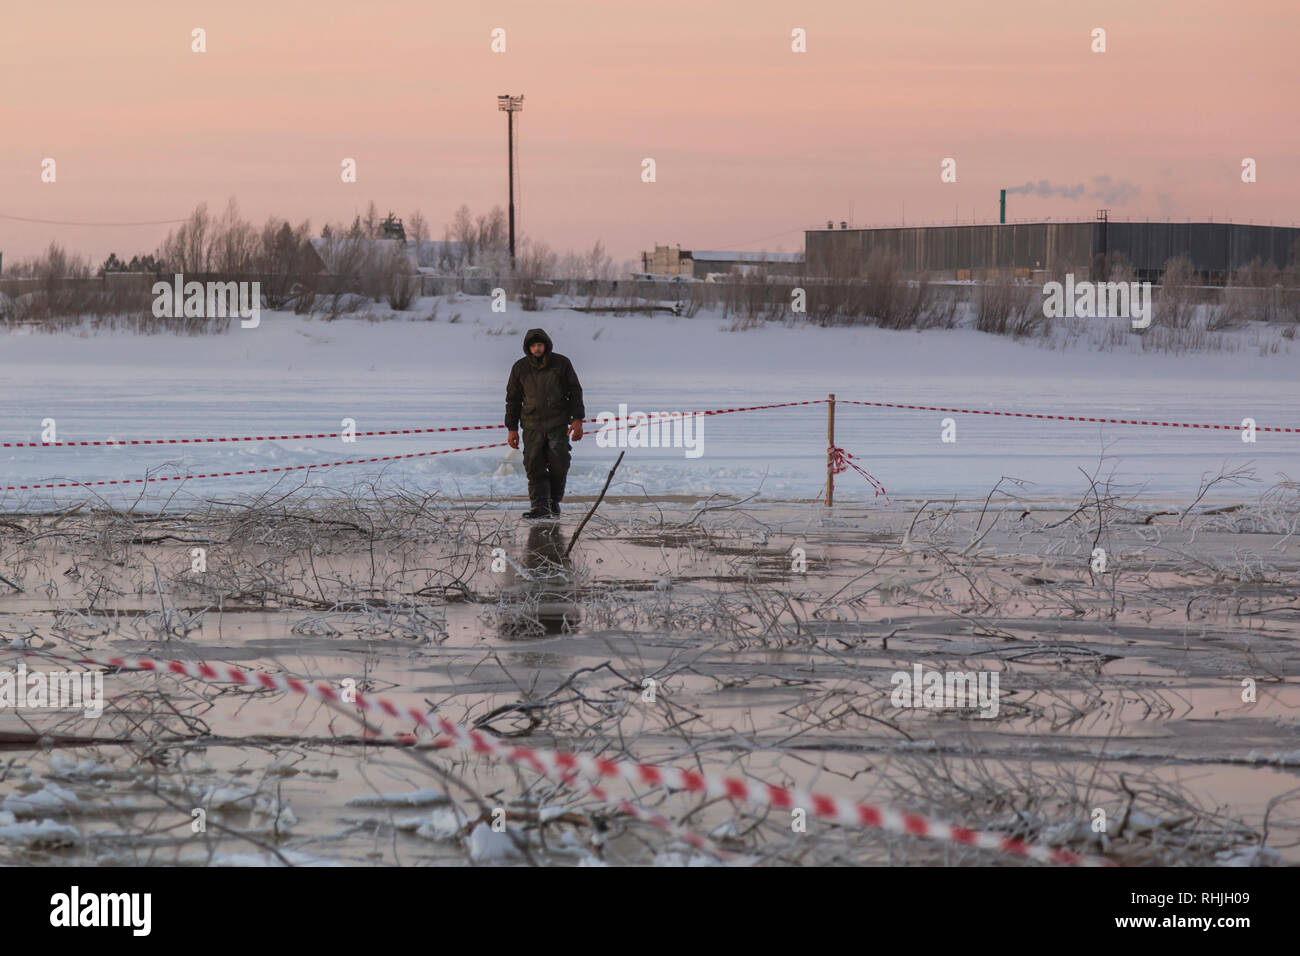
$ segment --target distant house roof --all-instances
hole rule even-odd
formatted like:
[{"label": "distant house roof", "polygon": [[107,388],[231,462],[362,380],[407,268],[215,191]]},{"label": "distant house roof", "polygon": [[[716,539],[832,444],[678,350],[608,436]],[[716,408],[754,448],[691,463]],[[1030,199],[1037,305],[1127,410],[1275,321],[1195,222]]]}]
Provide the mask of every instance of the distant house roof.
[{"label": "distant house roof", "polygon": [[460,241],[421,240],[407,242],[408,252],[414,254],[416,267],[423,269],[442,269],[455,270],[464,259],[464,245]]},{"label": "distant house roof", "polygon": [[797,263],[803,261],[803,255],[799,253],[736,252],[709,250],[697,250],[690,253],[690,257],[695,261],[704,262],[714,261],[759,263],[764,262],[782,262]]},{"label": "distant house roof", "polygon": [[453,272],[461,266],[464,256],[463,244],[459,242],[432,240],[402,241],[394,239],[380,239],[337,237],[333,238],[312,238],[309,243],[320,261],[320,270],[332,274],[365,271],[371,272],[381,268],[395,255],[403,256],[411,271],[444,271]]},{"label": "distant house roof", "polygon": [[381,269],[395,256],[401,257],[412,270],[415,266],[413,258],[399,239],[370,239],[343,237],[339,238],[315,238],[309,241],[327,273],[342,274],[359,271],[375,271]]}]

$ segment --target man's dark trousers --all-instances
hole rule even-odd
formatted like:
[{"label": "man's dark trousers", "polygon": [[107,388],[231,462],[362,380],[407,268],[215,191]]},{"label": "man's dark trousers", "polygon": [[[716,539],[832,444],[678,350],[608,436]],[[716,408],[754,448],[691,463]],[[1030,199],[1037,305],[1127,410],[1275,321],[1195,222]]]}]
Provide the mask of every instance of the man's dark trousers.
[{"label": "man's dark trousers", "polygon": [[560,425],[547,430],[523,428],[521,434],[523,446],[523,461],[528,480],[530,501],[534,507],[550,508],[551,504],[562,501],[571,460],[571,449],[566,425]]}]

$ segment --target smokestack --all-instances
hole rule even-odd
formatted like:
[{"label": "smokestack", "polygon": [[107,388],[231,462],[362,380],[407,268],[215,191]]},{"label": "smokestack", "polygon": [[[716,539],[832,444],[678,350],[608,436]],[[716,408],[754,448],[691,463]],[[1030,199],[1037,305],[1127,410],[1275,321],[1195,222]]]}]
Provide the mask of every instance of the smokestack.
[{"label": "smokestack", "polygon": [[1005,224],[1006,200],[1006,189],[1002,189],[1000,192],[1000,224]]}]

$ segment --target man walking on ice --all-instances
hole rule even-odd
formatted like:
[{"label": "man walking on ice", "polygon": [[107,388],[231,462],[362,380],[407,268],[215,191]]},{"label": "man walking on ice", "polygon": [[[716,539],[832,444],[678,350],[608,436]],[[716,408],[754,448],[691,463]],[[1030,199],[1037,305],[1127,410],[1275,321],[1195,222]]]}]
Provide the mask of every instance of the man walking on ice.
[{"label": "man walking on ice", "polygon": [[583,435],[582,420],[585,416],[581,386],[569,358],[552,351],[552,341],[543,329],[531,329],[525,334],[523,348],[525,357],[517,361],[511,369],[506,390],[505,426],[508,430],[508,445],[519,449],[519,426],[523,429],[523,459],[528,481],[531,508],[522,516],[527,519],[558,517],[571,458],[569,439],[580,441]]}]

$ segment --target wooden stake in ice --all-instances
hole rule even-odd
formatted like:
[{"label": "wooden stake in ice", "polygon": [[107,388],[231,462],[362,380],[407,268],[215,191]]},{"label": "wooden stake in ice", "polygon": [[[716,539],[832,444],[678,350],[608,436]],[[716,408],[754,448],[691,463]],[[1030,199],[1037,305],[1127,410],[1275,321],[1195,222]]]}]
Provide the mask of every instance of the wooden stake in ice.
[{"label": "wooden stake in ice", "polygon": [[568,557],[584,527],[603,499],[607,491],[616,470],[625,455],[625,451],[621,451],[608,475],[601,492],[589,511],[577,528],[569,543],[564,556]]},{"label": "wooden stake in ice", "polygon": [[835,456],[834,452],[835,446],[834,430],[835,412],[835,393],[830,393],[828,397],[828,451],[826,497],[826,507],[831,507],[833,503],[835,465]]}]

